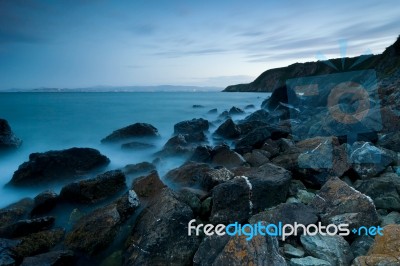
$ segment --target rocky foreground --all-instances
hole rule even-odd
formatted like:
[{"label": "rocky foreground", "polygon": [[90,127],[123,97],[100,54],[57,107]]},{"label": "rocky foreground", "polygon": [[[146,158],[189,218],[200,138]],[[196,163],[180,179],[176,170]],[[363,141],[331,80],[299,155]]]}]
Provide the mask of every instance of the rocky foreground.
[{"label": "rocky foreground", "polygon": [[[329,113],[339,106],[327,107],[322,99],[310,109],[300,97],[291,105],[288,99],[294,92],[284,87],[278,90],[257,110],[238,121],[237,116],[246,112],[236,107],[219,114],[216,121],[210,122],[201,118],[180,122],[174,126],[174,135],[154,157],[154,162],[145,162],[102,173],[109,160],[106,156],[91,148],[77,148],[33,154],[15,172],[8,186],[19,188],[65,183],[59,194],[47,189],[33,199],[26,198],[0,210],[0,265],[297,265],[400,265],[400,132],[399,102],[392,100],[393,95],[398,95],[398,87],[392,85],[380,88],[382,104],[367,112],[381,114],[380,129],[376,130],[376,116],[370,115],[359,121],[364,130],[350,141],[346,138],[353,133],[349,124],[342,123],[340,129]],[[322,223],[322,225],[348,223],[350,228],[377,226],[383,227],[383,237],[352,234],[348,236],[306,235],[291,236],[284,240],[274,236],[256,236],[247,242],[246,236],[188,235],[188,223],[193,219],[202,224],[256,223],[260,222],[292,224],[296,222],[306,225]],[[159,137],[158,129],[146,123],[137,123],[115,131],[101,141],[109,145],[120,145],[124,149],[146,149],[153,146],[151,140]],[[160,178],[156,165],[177,156],[188,158],[186,163]],[[3,119],[1,141],[15,148],[21,144]],[[216,146],[209,146],[211,136]],[[134,179],[131,184],[127,183],[127,177]]]}]

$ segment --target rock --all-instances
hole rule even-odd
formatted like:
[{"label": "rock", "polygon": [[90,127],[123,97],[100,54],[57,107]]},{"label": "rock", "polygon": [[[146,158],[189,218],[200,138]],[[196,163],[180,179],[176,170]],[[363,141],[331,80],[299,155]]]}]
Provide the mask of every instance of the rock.
[{"label": "rock", "polygon": [[142,163],[132,164],[127,165],[121,170],[127,175],[139,175],[148,173],[156,169],[156,168],[154,165],[154,164],[147,162],[140,162]]},{"label": "rock", "polygon": [[194,119],[180,122],[174,125],[174,133],[177,134],[193,134],[195,133],[207,131],[209,128],[209,122],[204,119],[200,118],[198,119]]},{"label": "rock", "polygon": [[301,235],[300,238],[302,244],[306,252],[311,255],[319,259],[324,260],[328,262],[332,265],[350,265],[352,260],[354,258],[349,245],[342,236],[336,235],[331,236],[327,235],[325,236],[318,234],[316,235]]},{"label": "rock", "polygon": [[278,205],[267,210],[257,214],[251,217],[249,221],[251,224],[255,224],[260,221],[264,221],[268,223],[275,224],[282,222],[282,224],[293,224],[296,222],[303,225],[316,224],[318,220],[317,212],[311,207],[300,203],[282,203]]},{"label": "rock", "polygon": [[227,139],[234,139],[239,137],[241,133],[240,128],[235,124],[231,118],[229,118],[223,123],[219,126],[215,132],[215,134]]},{"label": "rock", "polygon": [[350,157],[353,163],[353,168],[362,179],[367,179],[376,176],[384,171],[386,167],[394,163],[397,159],[397,154],[394,152],[383,148],[379,148],[367,142],[354,142],[351,148],[351,153]]},{"label": "rock", "polygon": [[102,261],[100,265],[103,266],[110,266],[119,265],[123,265],[123,259],[122,254],[123,256],[122,250],[119,250],[112,253],[112,254]]},{"label": "rock", "polygon": [[14,248],[22,242],[19,240],[12,240],[0,238],[0,265],[5,266],[13,266],[18,264],[15,260],[15,255],[13,251]]},{"label": "rock", "polygon": [[75,261],[74,253],[72,251],[66,250],[62,250],[58,251],[53,251],[46,253],[40,254],[32,257],[28,257],[24,259],[21,265],[22,266],[41,266],[45,265],[47,266],[68,265],[73,265]]},{"label": "rock", "polygon": [[218,113],[218,109],[216,108],[210,110],[206,113],[210,114],[214,114]]},{"label": "rock", "polygon": [[319,214],[324,225],[345,223],[349,224],[349,228],[358,228],[362,226],[368,227],[377,225],[379,221],[378,215],[374,205],[371,199],[365,195],[347,185],[346,183],[337,178],[332,178],[325,183],[325,184],[311,203],[311,206],[315,208]]},{"label": "rock", "polygon": [[295,196],[298,192],[300,190],[306,190],[306,188],[305,186],[300,180],[292,179],[290,185],[288,194],[291,196]]},{"label": "rock", "polygon": [[158,129],[151,125],[146,123],[136,123],[117,130],[113,132],[109,135],[100,141],[103,143],[107,143],[118,142],[129,139],[138,138],[156,138],[160,136],[158,132]]},{"label": "rock", "polygon": [[290,266],[331,266],[332,264],[325,260],[318,259],[314,257],[308,256],[307,257],[301,258],[292,258],[290,261]]},{"label": "rock", "polygon": [[295,91],[290,87],[283,86],[275,89],[272,93],[270,97],[263,101],[261,107],[264,109],[270,110],[274,110],[280,107],[280,103],[290,104],[294,105],[299,103],[300,101]]},{"label": "rock", "polygon": [[234,115],[239,115],[244,113],[245,112],[241,109],[237,107],[233,106],[229,111],[229,113],[228,111],[229,115],[233,116]]},{"label": "rock", "polygon": [[235,236],[230,239],[222,251],[217,257],[212,265],[260,265],[283,266],[287,265],[284,258],[280,255],[277,238],[267,235],[266,237],[258,235],[254,237],[250,240],[246,240],[246,236],[242,235],[243,236]]},{"label": "rock", "polygon": [[357,180],[354,184],[354,188],[370,197],[374,202],[375,206],[380,209],[395,210],[400,210],[400,179],[396,174],[392,173],[393,174],[383,174],[382,176],[365,180]]},{"label": "rock", "polygon": [[58,201],[58,194],[51,190],[48,190],[41,193],[34,198],[34,205],[30,215],[34,215],[46,213],[52,210],[56,205]]},{"label": "rock", "polygon": [[22,238],[20,243],[13,250],[16,258],[20,259],[33,256],[50,251],[54,247],[59,243],[60,243],[63,238],[65,234],[65,230],[58,228],[59,229],[54,229],[31,234]]},{"label": "rock", "polygon": [[255,109],[256,107],[252,104],[248,105],[246,105],[244,109],[247,110],[251,109]]},{"label": "rock", "polygon": [[267,127],[261,127],[255,129],[246,135],[237,142],[235,147],[237,151],[248,152],[252,150],[252,149],[256,149],[262,147],[262,146],[267,139],[271,136],[271,134]]},{"label": "rock", "polygon": [[314,200],[315,196],[315,194],[310,192],[306,190],[298,190],[298,192],[296,194],[296,198],[301,202],[305,204],[309,204]]},{"label": "rock", "polygon": [[34,205],[34,201],[30,198],[25,198],[21,200],[4,208],[0,210],[0,227],[2,227],[10,225],[14,223],[27,217],[31,211]]},{"label": "rock", "polygon": [[126,189],[125,179],[125,175],[119,170],[114,170],[99,175],[94,178],[83,180],[69,184],[63,187],[60,193],[60,199],[70,202],[77,203],[85,204],[98,202],[109,198]]},{"label": "rock", "polygon": [[226,119],[230,118],[229,114],[227,110],[224,111],[217,117],[221,119]]},{"label": "rock", "polygon": [[21,140],[15,136],[11,129],[11,128],[8,123],[5,119],[0,119],[0,150],[2,149],[19,148],[22,144],[22,140]]},{"label": "rock", "polygon": [[170,171],[165,175],[165,179],[178,184],[182,186],[186,186],[190,187],[198,185],[202,182],[201,180],[206,177],[207,172],[211,170],[210,166],[208,164],[200,163],[188,162],[183,165]]},{"label": "rock", "polygon": [[357,266],[360,265],[400,265],[400,252],[399,248],[400,244],[400,225],[388,225],[384,227],[382,236],[378,235],[375,238],[375,242],[369,250],[367,256],[361,256],[356,258],[353,264]]},{"label": "rock", "polygon": [[256,150],[253,150],[249,153],[247,153],[243,156],[246,161],[253,167],[258,167],[262,165],[270,162],[269,157],[270,157],[270,153],[264,150],[254,149]]},{"label": "rock", "polygon": [[245,164],[245,162],[246,162],[242,156],[234,151],[230,150],[231,149],[227,146],[223,145],[222,146],[218,146],[213,150],[214,154],[212,158],[211,163],[216,166],[221,166],[225,167],[229,169],[235,167],[241,166]]},{"label": "rock", "polygon": [[168,188],[164,188],[151,202],[139,216],[134,226],[127,250],[125,254],[127,259],[124,264],[127,265],[170,265],[173,257],[173,263],[177,265],[190,265],[193,257],[199,245],[199,238],[193,235],[189,236],[187,230],[187,225],[193,218],[193,213],[189,206],[179,201],[175,193]]},{"label": "rock", "polygon": [[204,106],[202,105],[194,104],[196,105],[192,105],[192,108],[204,108]]},{"label": "rock", "polygon": [[201,202],[198,196],[191,191],[187,189],[181,189],[177,194],[177,196],[178,200],[187,205],[191,208],[195,216],[199,214],[201,210]]},{"label": "rock", "polygon": [[203,163],[207,163],[211,162],[212,154],[213,156],[213,151],[212,147],[205,145],[199,145],[201,146],[197,146],[193,154],[189,160],[188,161],[198,162]]},{"label": "rock", "polygon": [[379,139],[377,143],[378,146],[397,152],[400,152],[400,132],[390,132],[386,134],[383,134]]},{"label": "rock", "polygon": [[137,193],[141,200],[151,199],[158,195],[166,185],[161,181],[157,172],[156,171],[152,171],[149,175],[140,177],[134,180],[132,186],[133,190]]},{"label": "rock", "polygon": [[138,142],[130,142],[121,145],[121,148],[127,150],[142,150],[154,148],[156,147],[155,145],[146,143]]},{"label": "rock", "polygon": [[58,181],[75,179],[78,176],[93,170],[106,166],[110,161],[107,157],[103,155],[97,150],[89,148],[72,148],[67,150],[55,151],[50,151],[43,153],[32,153],[29,157],[29,161],[22,164],[14,174],[9,184],[16,186],[32,186],[47,185]]},{"label": "rock", "polygon": [[194,256],[193,261],[193,265],[196,266],[203,266],[214,265],[213,263],[216,259],[219,254],[221,253],[225,246],[228,242],[230,238],[230,236],[226,235],[220,236],[215,234],[210,236],[205,236],[200,245]]},{"label": "rock", "polygon": [[366,255],[368,251],[374,242],[374,240],[372,237],[364,235],[358,237],[352,242],[350,247],[354,257],[357,257]]},{"label": "rock", "polygon": [[132,215],[139,205],[139,201],[136,194],[132,189],[129,192],[112,203],[103,207],[97,209],[81,218],[74,226],[73,230],[67,234],[65,241],[66,246],[70,249],[86,253],[90,256],[97,254],[109,246],[113,241],[122,224]]},{"label": "rock", "polygon": [[283,248],[285,256],[288,258],[299,258],[303,257],[305,253],[303,249],[301,248],[297,248],[289,244],[284,244],[284,248]]},{"label": "rock", "polygon": [[381,227],[385,227],[386,225],[393,224],[400,224],[400,213],[398,212],[393,211],[387,215],[382,217]]},{"label": "rock", "polygon": [[172,156],[191,155],[199,143],[203,143],[207,141],[207,137],[205,136],[204,132],[196,132],[198,133],[186,134],[179,134],[173,137],[167,141],[163,148],[158,154],[164,156]]},{"label": "rock", "polygon": [[201,204],[199,216],[208,220],[211,213],[212,207],[212,197],[209,197],[204,200],[203,200]]},{"label": "rock", "polygon": [[258,121],[268,124],[266,123],[269,123],[271,118],[269,114],[266,110],[260,109],[262,110],[258,110],[252,113],[243,119],[243,122],[247,122]]},{"label": "rock", "polygon": [[54,224],[55,219],[54,217],[46,216],[48,217],[44,217],[33,219],[25,220],[21,220],[17,222],[7,226],[0,227],[0,237],[7,238],[17,238],[48,229]]}]

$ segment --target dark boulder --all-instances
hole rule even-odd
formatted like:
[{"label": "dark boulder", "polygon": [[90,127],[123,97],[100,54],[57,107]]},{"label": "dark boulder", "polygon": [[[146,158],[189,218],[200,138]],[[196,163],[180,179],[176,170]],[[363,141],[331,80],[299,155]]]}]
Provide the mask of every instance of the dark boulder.
[{"label": "dark boulder", "polygon": [[157,155],[166,156],[185,156],[193,154],[194,151],[198,144],[203,143],[207,141],[207,137],[205,136],[204,132],[197,132],[190,134],[179,134],[169,139],[160,152],[156,153]]},{"label": "dark boulder", "polygon": [[400,152],[400,132],[392,132],[385,134],[380,137],[377,143],[378,146],[397,152]]},{"label": "dark boulder", "polygon": [[114,170],[116,171],[111,171],[101,174],[94,178],[83,180],[69,184],[63,187],[60,193],[60,199],[70,202],[87,204],[85,203],[95,203],[113,196],[122,191],[126,189],[125,179],[125,175],[119,170]]},{"label": "dark boulder", "polygon": [[4,208],[0,210],[0,227],[2,227],[10,225],[18,221],[28,217],[34,205],[34,201],[30,198],[25,198],[21,200]]},{"label": "dark boulder", "polygon": [[156,169],[155,165],[151,163],[147,162],[140,162],[142,163],[132,164],[127,165],[121,170],[127,175],[139,175],[148,173]]},{"label": "dark boulder", "polygon": [[241,155],[230,149],[229,146],[223,145],[214,148],[213,153],[214,153],[212,159],[211,158],[211,163],[216,166],[222,166],[228,168],[228,169],[244,165],[246,161],[244,159]]},{"label": "dark boulder", "polygon": [[149,175],[140,177],[134,180],[132,186],[132,188],[137,194],[141,200],[147,200],[151,199],[160,193],[165,186],[166,188],[166,185],[161,181],[157,172],[153,170]]},{"label": "dark boulder", "polygon": [[150,149],[155,147],[155,145],[146,143],[138,142],[134,141],[134,142],[125,143],[121,145],[121,148],[127,150],[141,150]]},{"label": "dark boulder", "polygon": [[54,225],[55,218],[53,217],[47,216],[49,217],[44,217],[26,220],[22,220],[18,221],[17,222],[7,226],[0,227],[0,237],[7,238],[15,238],[25,236],[30,234],[39,232],[50,228]]},{"label": "dark boulder", "polygon": [[33,208],[31,212],[31,215],[35,215],[45,213],[51,211],[56,205],[58,201],[58,195],[54,191],[48,190],[41,193],[34,198],[34,204]]},{"label": "dark boulder", "polygon": [[68,179],[69,180],[77,178],[79,176],[107,165],[110,161],[107,157],[103,155],[97,150],[89,148],[72,148],[67,150],[55,151],[50,151],[43,153],[32,153],[29,157],[29,161],[22,164],[14,174],[9,184],[16,186],[35,186],[46,185]]},{"label": "dark boulder", "polygon": [[12,266],[17,265],[17,263],[15,259],[15,255],[13,251],[13,249],[22,241],[18,240],[12,240],[1,238],[0,239],[0,265],[5,266]]},{"label": "dark boulder", "polygon": [[232,119],[227,119],[226,121],[219,126],[215,132],[215,134],[227,139],[234,139],[239,137],[241,133],[240,128],[234,123]]},{"label": "dark boulder", "polygon": [[281,103],[295,105],[299,104],[300,100],[297,95],[295,91],[289,87],[283,86],[284,87],[279,87],[274,90],[271,95],[268,99],[264,100],[261,106],[264,109],[270,110],[274,110],[282,107]]},{"label": "dark boulder", "polygon": [[266,123],[269,123],[271,118],[269,112],[263,109],[261,109],[252,113],[246,117],[241,121],[246,122],[251,122],[258,121]]},{"label": "dark boulder", "polygon": [[210,110],[206,113],[210,114],[214,114],[218,113],[218,109],[216,108]]},{"label": "dark boulder", "polygon": [[194,256],[193,261],[193,265],[196,266],[204,266],[213,265],[213,263],[224,248],[225,246],[228,242],[230,238],[230,236],[226,235],[227,234],[220,236],[215,234],[213,235],[204,237],[199,247]]},{"label": "dark boulder", "polygon": [[251,109],[255,109],[256,107],[252,104],[248,105],[246,105],[244,109],[247,110]]},{"label": "dark boulder", "polygon": [[151,125],[146,123],[136,123],[117,130],[112,133],[100,141],[103,143],[106,143],[117,142],[129,139],[138,138],[155,138],[160,136],[158,132],[158,129]]},{"label": "dark boulder", "polygon": [[213,154],[213,150],[211,146],[203,145],[199,145],[201,146],[197,146],[192,155],[188,161],[199,162],[203,163],[207,163],[211,162],[211,159]]},{"label": "dark boulder", "polygon": [[194,119],[180,122],[174,125],[174,133],[177,134],[190,134],[207,131],[209,128],[209,122],[204,119],[200,118],[198,119]]},{"label": "dark boulder", "polygon": [[244,154],[244,159],[253,167],[258,167],[262,165],[270,162],[269,157],[271,157],[270,153],[264,150],[259,149],[255,149],[248,153]]},{"label": "dark boulder", "polygon": [[241,109],[237,107],[233,106],[229,111],[229,113],[228,111],[229,115],[233,116],[234,115],[239,115],[244,113],[245,112]]},{"label": "dark boulder", "polygon": [[139,216],[133,229],[125,255],[126,259],[123,265],[191,265],[193,257],[199,245],[199,238],[193,235],[188,236],[187,225],[194,217],[191,208],[178,200],[178,196],[168,188],[164,188],[151,202]]},{"label": "dark boulder", "polygon": [[271,137],[271,133],[268,128],[269,127],[259,127],[261,128],[257,128],[250,132],[242,138],[237,142],[235,148],[239,153],[243,153],[248,152],[256,148],[261,148],[264,143],[267,139]]},{"label": "dark boulder", "polygon": [[75,261],[75,257],[73,252],[69,250],[61,250],[59,251],[53,251],[46,253],[40,254],[32,257],[28,257],[24,259],[21,265],[22,266],[60,266],[74,265]]},{"label": "dark boulder", "polygon": [[196,105],[192,105],[192,108],[204,108],[204,106],[202,105],[194,104]]},{"label": "dark boulder", "polygon": [[11,128],[8,123],[5,119],[0,119],[0,150],[2,149],[17,148],[21,146],[22,142],[22,140],[21,140],[15,136],[11,129]]}]

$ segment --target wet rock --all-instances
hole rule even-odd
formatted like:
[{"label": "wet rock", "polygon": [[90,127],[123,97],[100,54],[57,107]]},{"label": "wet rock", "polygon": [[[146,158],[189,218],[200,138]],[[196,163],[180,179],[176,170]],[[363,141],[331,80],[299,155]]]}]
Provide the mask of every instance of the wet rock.
[{"label": "wet rock", "polygon": [[189,236],[187,230],[187,224],[194,218],[193,213],[189,206],[179,201],[175,193],[168,188],[164,188],[151,202],[139,216],[133,230],[126,253],[125,265],[170,265],[173,257],[173,263],[177,265],[190,265],[193,257],[199,245],[199,238],[193,235]]},{"label": "wet rock", "polygon": [[349,245],[342,236],[336,235],[331,236],[327,235],[325,236],[318,234],[313,236],[311,235],[301,235],[300,239],[303,246],[306,252],[311,255],[319,259],[324,260],[328,262],[332,265],[350,265],[352,260],[354,258]]},{"label": "wet rock", "polygon": [[305,204],[310,204],[314,199],[316,195],[313,193],[306,190],[298,190],[295,196],[299,201]]},{"label": "wet rock", "polygon": [[285,256],[288,258],[299,258],[303,257],[305,253],[303,249],[301,248],[297,248],[289,244],[284,244],[284,248],[283,248]]},{"label": "wet rock", "polygon": [[263,101],[262,105],[260,106],[264,109],[271,110],[276,110],[276,109],[281,107],[281,103],[289,104],[298,104],[300,101],[296,93],[292,88],[284,86],[275,89],[272,93],[270,97]]},{"label": "wet rock", "polygon": [[113,196],[122,191],[126,189],[125,179],[125,175],[119,170],[114,170],[99,175],[94,178],[83,180],[69,184],[63,187],[60,193],[60,199],[70,202],[86,204],[89,203],[95,203]]},{"label": "wet rock", "polygon": [[288,194],[290,195],[288,196],[295,196],[298,192],[300,190],[306,190],[306,188],[305,186],[300,180],[292,179],[290,185]]},{"label": "wet rock", "polygon": [[400,213],[394,211],[382,217],[381,227],[385,227],[386,225],[393,224],[400,224]]},{"label": "wet rock", "polygon": [[91,256],[97,254],[109,246],[113,241],[121,225],[132,215],[139,205],[139,201],[136,194],[132,189],[129,192],[111,204],[99,208],[81,218],[74,226],[73,230],[66,235],[65,243],[68,248],[85,253]]},{"label": "wet rock", "polygon": [[75,179],[80,175],[107,165],[110,161],[107,157],[103,155],[97,150],[89,148],[72,148],[67,150],[55,151],[50,151],[43,153],[32,153],[29,157],[29,161],[22,164],[14,174],[9,184],[16,186],[32,186],[47,185],[58,181]]},{"label": "wet rock", "polygon": [[271,156],[270,153],[264,150],[254,149],[256,150],[253,150],[249,153],[244,154],[244,159],[253,167],[258,167],[262,165],[270,162],[269,157]]},{"label": "wet rock", "polygon": [[28,257],[24,259],[21,265],[22,266],[40,266],[47,265],[45,266],[69,265],[73,265],[75,261],[74,253],[72,251],[66,250],[62,250],[58,251],[53,251],[46,253],[40,254],[32,257]]},{"label": "wet rock", "polygon": [[177,194],[178,199],[182,202],[189,206],[192,210],[195,216],[199,214],[201,209],[201,202],[198,196],[191,191],[187,189],[181,189]]},{"label": "wet rock", "polygon": [[180,122],[174,125],[174,133],[177,134],[193,134],[195,133],[207,131],[209,128],[209,122],[204,119],[200,118],[198,119],[194,119]]},{"label": "wet rock", "polygon": [[198,133],[186,134],[179,134],[169,139],[161,151],[156,154],[163,156],[174,156],[191,155],[199,143],[203,143],[207,141],[207,137],[205,136],[204,132],[196,132]]},{"label": "wet rock", "polygon": [[193,107],[191,108],[204,108],[204,106],[196,104],[191,106]]},{"label": "wet rock", "polygon": [[364,235],[359,237],[358,237],[352,242],[350,247],[354,257],[357,257],[366,255],[368,251],[374,242],[374,240],[373,238],[369,236]]},{"label": "wet rock", "polygon": [[233,116],[234,115],[239,115],[244,113],[245,112],[241,109],[237,107],[233,106],[229,111],[229,113],[228,111],[229,115]]},{"label": "wet rock", "polygon": [[383,236],[378,235],[375,237],[375,241],[372,246],[369,250],[367,255],[363,256],[357,257],[353,263],[353,265],[359,266],[364,265],[400,265],[400,252],[399,248],[400,244],[400,225],[386,225],[383,230]]},{"label": "wet rock", "polygon": [[331,266],[332,264],[325,260],[323,260],[310,256],[306,256],[308,257],[300,258],[292,258],[289,265],[292,266]]},{"label": "wet rock", "polygon": [[246,105],[244,109],[247,110],[251,109],[255,109],[256,107],[252,104],[248,105]]},{"label": "wet rock", "polygon": [[151,125],[146,123],[136,123],[117,130],[113,132],[109,135],[100,141],[103,143],[107,143],[118,142],[125,140],[136,138],[155,138],[160,136],[158,132],[158,129]]},{"label": "wet rock", "polygon": [[25,237],[21,238],[21,242],[13,249],[15,256],[20,259],[33,256],[50,251],[54,247],[61,242],[65,234],[65,229],[54,229],[31,234]]},{"label": "wet rock", "polygon": [[201,180],[206,176],[207,172],[211,170],[210,165],[202,163],[188,162],[181,166],[170,171],[166,174],[165,179],[178,184],[182,186],[186,186],[190,187],[198,185],[202,182]]},{"label": "wet rock", "polygon": [[236,150],[243,152],[243,153],[248,152],[254,149],[260,148],[269,137],[271,137],[271,134],[267,127],[259,127],[261,128],[257,128],[250,132],[238,141],[235,146]]},{"label": "wet rock", "polygon": [[133,189],[142,200],[148,199],[152,199],[154,197],[159,194],[166,185],[161,181],[157,172],[156,171],[152,171],[149,175],[140,177],[134,180],[132,186]]},{"label": "wet rock", "polygon": [[354,188],[370,197],[374,202],[375,206],[380,209],[395,210],[400,210],[400,179],[396,174],[392,173],[393,174],[383,174],[382,176],[365,180],[357,180],[354,184]]},{"label": "wet rock", "polygon": [[334,224],[338,225],[342,223],[345,223],[349,224],[349,228],[359,228],[360,226],[364,226],[368,227],[377,225],[380,222],[374,204],[370,198],[349,186],[344,182],[337,178],[332,178],[325,183],[325,184],[311,203],[311,206],[315,208],[321,217],[322,223],[326,225],[330,224]]},{"label": "wet rock", "polygon": [[0,237],[7,238],[15,238],[24,236],[41,231],[48,229],[54,224],[55,219],[54,217],[46,216],[48,217],[44,217],[26,220],[21,220],[8,226],[0,227]]},{"label": "wet rock", "polygon": [[143,150],[148,149],[155,148],[155,145],[146,143],[138,142],[130,142],[121,145],[121,148],[127,150]]},{"label": "wet rock", "polygon": [[216,108],[210,110],[206,113],[210,114],[214,114],[218,113],[218,109]]},{"label": "wet rock", "polygon": [[234,139],[239,137],[241,133],[240,128],[235,124],[231,118],[229,118],[223,123],[219,126],[215,132],[215,134],[227,139]]},{"label": "wet rock", "polygon": [[243,119],[244,122],[259,121],[266,123],[269,123],[271,118],[270,117],[269,112],[266,111],[262,109],[254,112]]},{"label": "wet rock", "polygon": [[201,146],[197,146],[193,154],[189,160],[190,161],[205,163],[207,163],[211,162],[212,154],[213,156],[213,151],[212,147],[205,145],[199,145]]},{"label": "wet rock", "polygon": [[154,164],[147,162],[140,162],[142,163],[132,164],[127,165],[121,170],[127,175],[138,175],[148,173],[156,169],[156,168],[154,165]]},{"label": "wet rock", "polygon": [[200,217],[208,220],[211,213],[212,207],[212,197],[208,197],[202,201],[201,204],[200,211],[199,215]]},{"label": "wet rock", "polygon": [[48,190],[41,193],[34,198],[34,205],[30,215],[34,215],[46,213],[52,210],[56,205],[58,201],[58,195],[54,191]]},{"label": "wet rock", "polygon": [[13,251],[13,250],[17,245],[21,243],[21,241],[19,240],[12,240],[1,238],[0,239],[0,265],[9,266],[17,265],[17,264],[15,260],[15,255]]},{"label": "wet rock", "polygon": [[386,134],[383,134],[379,139],[377,143],[378,146],[397,152],[400,152],[400,132],[390,132]]},{"label": "wet rock", "polygon": [[19,148],[22,144],[22,140],[21,140],[15,136],[11,129],[11,128],[8,123],[5,119],[0,119],[0,150],[3,149],[10,149]]},{"label": "wet rock", "polygon": [[227,146],[223,145],[221,146],[217,146],[213,151],[214,154],[212,158],[211,163],[216,166],[221,166],[225,167],[229,169],[235,167],[241,166],[245,164],[245,162],[246,162],[242,156],[234,151],[230,150],[231,149]]},{"label": "wet rock", "polygon": [[394,163],[397,159],[397,154],[394,152],[383,148],[379,148],[367,142],[354,142],[351,148],[351,153],[350,157],[353,163],[353,168],[362,179],[367,179],[376,176],[384,171],[386,167]]},{"label": "wet rock", "polygon": [[27,217],[31,211],[34,205],[34,201],[30,198],[25,198],[21,200],[4,208],[0,210],[0,227],[2,227],[10,225],[14,223]]},{"label": "wet rock", "polygon": [[202,241],[199,247],[194,256],[193,261],[193,265],[196,266],[204,266],[213,265],[213,263],[216,259],[219,254],[221,253],[225,246],[228,242],[230,238],[229,236],[225,234],[226,235],[220,236],[215,234],[210,236],[206,236]]}]

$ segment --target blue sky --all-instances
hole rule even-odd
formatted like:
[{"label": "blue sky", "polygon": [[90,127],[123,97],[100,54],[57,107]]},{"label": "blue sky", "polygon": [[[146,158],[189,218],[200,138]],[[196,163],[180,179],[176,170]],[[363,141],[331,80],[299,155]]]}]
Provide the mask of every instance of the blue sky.
[{"label": "blue sky", "polygon": [[290,0],[276,1],[144,1],[140,0],[124,1],[89,0],[73,1],[69,0],[47,1],[17,0],[0,0],[0,89],[48,87],[72,88],[102,85],[111,86],[172,84],[177,85],[217,86],[222,87],[241,82],[249,82],[267,69],[284,66],[296,62],[315,61],[317,53],[324,53],[329,58],[340,57],[339,40],[347,41],[347,56],[354,56],[367,52],[380,53],[395,40],[400,33],[400,6],[397,1],[373,1],[369,0],[343,1],[294,1]]}]

